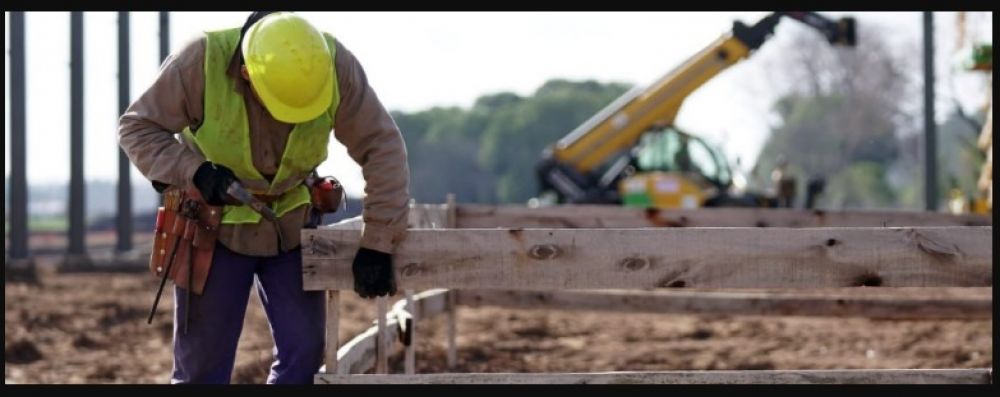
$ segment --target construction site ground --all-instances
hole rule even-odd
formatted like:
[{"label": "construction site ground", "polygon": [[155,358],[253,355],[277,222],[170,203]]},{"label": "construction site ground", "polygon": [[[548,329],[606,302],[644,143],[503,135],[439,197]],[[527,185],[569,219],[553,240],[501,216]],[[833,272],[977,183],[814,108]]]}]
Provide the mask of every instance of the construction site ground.
[{"label": "construction site ground", "polygon": [[[458,367],[452,372],[561,372],[639,370],[898,368],[971,368],[992,366],[992,320],[918,321],[761,316],[656,315],[460,307],[458,317]],[[58,273],[41,262],[39,284],[5,283],[5,381],[20,383],[168,383],[171,369],[172,295],[166,292],[152,325],[145,321],[158,281],[148,273]],[[266,319],[255,294],[251,295],[232,380],[237,383],[263,383],[272,358],[272,341]],[[445,315],[418,323],[417,372],[445,372]],[[373,324],[375,305],[348,291],[342,294],[341,345]],[[391,371],[402,372],[402,354],[397,350],[390,358]]]}]

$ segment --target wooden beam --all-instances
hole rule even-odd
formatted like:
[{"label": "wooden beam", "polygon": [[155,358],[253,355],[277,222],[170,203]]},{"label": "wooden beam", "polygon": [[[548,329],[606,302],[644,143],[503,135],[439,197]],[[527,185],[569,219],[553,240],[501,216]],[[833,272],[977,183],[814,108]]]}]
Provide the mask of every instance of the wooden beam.
[{"label": "wooden beam", "polygon": [[[886,289],[852,288],[819,294],[808,291],[727,292],[713,291],[532,291],[510,290],[456,290],[459,305],[474,307],[489,306],[523,309],[587,310],[627,313],[763,315],[842,317],[864,317],[886,319],[992,319],[992,288],[957,288],[944,291],[914,293],[917,288],[898,288]],[[921,290],[941,290],[921,286]]]},{"label": "wooden beam", "polygon": [[331,224],[327,225],[321,225],[316,228],[320,229],[326,229],[349,230],[362,230],[364,223],[361,216],[357,216],[350,218],[344,219],[336,223]]},{"label": "wooden beam", "polygon": [[[651,210],[603,205],[564,205],[536,208],[529,208],[521,206],[496,206],[463,204],[457,206],[457,228],[632,228],[655,227],[892,227],[915,226],[992,226],[992,217],[969,214],[957,215],[942,213],[907,211],[865,210],[837,211],[763,208],[710,208],[690,210]],[[435,208],[418,211],[442,211]]]},{"label": "wooden beam", "polygon": [[[376,319],[377,326],[376,349],[376,374],[388,374],[388,355],[387,351],[393,344],[397,337],[389,337],[386,331],[387,325],[387,318],[386,297],[376,297],[377,314]],[[395,329],[399,326],[397,323]]]},{"label": "wooden beam", "polygon": [[[992,226],[980,227],[845,228],[777,228],[583,229],[481,229],[411,230],[394,255],[399,289],[447,288],[464,289],[575,289],[706,288],[811,288],[865,286],[937,286],[984,287],[992,285]],[[304,230],[303,260],[304,286],[307,290],[352,289],[351,263],[361,235],[357,230]]]},{"label": "wooden beam", "polygon": [[447,331],[447,345],[446,368],[451,369],[455,368],[457,364],[457,296],[456,291],[452,291],[446,297],[447,303],[447,307],[446,311],[447,315],[447,322],[448,326]]},{"label": "wooden beam", "polygon": [[849,370],[756,370],[750,371],[728,370],[642,372],[551,373],[451,373],[408,375],[340,375],[318,374],[314,379],[317,384],[490,384],[498,383],[517,384],[991,384],[991,369],[871,369]]},{"label": "wooden beam", "polygon": [[339,291],[327,291],[326,326],[325,367],[325,372],[332,374],[337,373],[338,364],[337,355],[339,344],[339,302],[340,300]]}]

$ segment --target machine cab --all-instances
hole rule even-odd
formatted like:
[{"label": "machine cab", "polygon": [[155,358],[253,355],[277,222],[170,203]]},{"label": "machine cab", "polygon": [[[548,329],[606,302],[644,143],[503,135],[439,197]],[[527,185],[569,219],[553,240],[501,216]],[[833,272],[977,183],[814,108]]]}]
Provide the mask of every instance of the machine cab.
[{"label": "machine cab", "polygon": [[698,137],[686,133],[673,126],[668,126],[647,131],[632,152],[632,167],[635,171],[621,180],[619,184],[619,190],[622,203],[627,206],[651,208],[696,208],[705,206],[706,200],[725,192],[732,183],[730,169],[725,159],[719,151]]}]

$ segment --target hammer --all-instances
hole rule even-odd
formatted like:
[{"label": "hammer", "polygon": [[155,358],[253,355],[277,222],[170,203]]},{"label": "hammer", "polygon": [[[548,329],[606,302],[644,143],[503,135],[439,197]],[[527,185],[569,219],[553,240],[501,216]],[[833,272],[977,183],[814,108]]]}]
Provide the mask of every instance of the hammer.
[{"label": "hammer", "polygon": [[228,186],[226,191],[229,195],[248,206],[263,217],[274,224],[279,240],[279,253],[284,245],[284,238],[282,230],[277,217],[273,210],[265,203],[261,200],[249,193],[239,182],[235,181]]}]

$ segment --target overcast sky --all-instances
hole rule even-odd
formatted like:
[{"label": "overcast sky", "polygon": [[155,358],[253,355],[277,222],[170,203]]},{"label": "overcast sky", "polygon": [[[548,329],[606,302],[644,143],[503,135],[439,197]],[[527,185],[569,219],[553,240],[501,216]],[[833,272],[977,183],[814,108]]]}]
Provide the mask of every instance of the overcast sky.
[{"label": "overcast sky", "polygon": [[[506,90],[527,96],[549,78],[590,79],[647,85],[727,31],[735,19],[751,23],[764,16],[765,12],[573,12],[569,13],[367,12],[302,12],[303,16],[338,38],[358,56],[382,102],[391,110],[417,111],[435,106],[469,106],[479,96]],[[69,172],[69,15],[65,12],[29,13],[26,18],[27,52],[27,170],[30,183],[66,182]],[[780,62],[781,54],[771,50],[802,25],[788,19],[779,25],[774,38],[755,55],[709,82],[687,100],[677,119],[678,126],[720,145],[731,161],[741,157],[744,169],[752,165],[768,131],[765,114],[776,94],[763,77],[768,66]],[[117,15],[111,12],[89,12],[85,14],[85,174],[88,179],[115,180],[117,173]],[[132,98],[144,91],[159,70],[156,12],[133,12],[131,18]],[[859,30],[874,24],[884,28],[897,48],[913,48],[914,71],[920,71],[921,13],[831,12],[829,16],[855,15]],[[201,31],[242,25],[248,12],[172,12],[171,17],[172,50]],[[359,170],[336,141],[331,139],[330,159],[319,170],[342,178],[352,194],[360,193],[363,185]],[[955,39],[955,13],[936,13],[939,76],[947,73]],[[959,75],[960,100],[970,110],[984,99],[979,79]],[[992,35],[992,13],[973,13],[969,21],[973,36],[988,40]],[[950,107],[951,86],[940,80],[939,119]],[[9,140],[9,73],[5,75],[5,149]],[[5,70],[9,70],[9,35],[5,34]],[[9,173],[9,151],[5,151],[5,174]],[[145,181],[134,168],[132,179]]]}]

